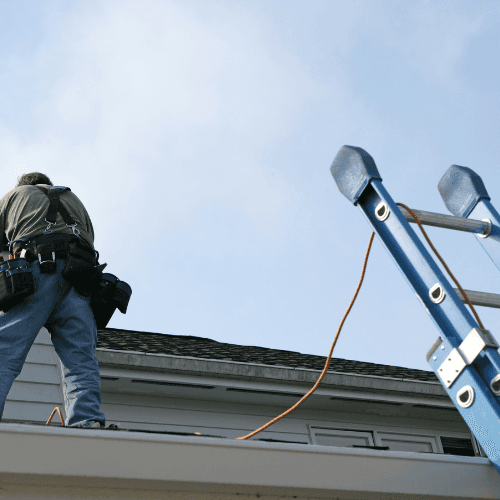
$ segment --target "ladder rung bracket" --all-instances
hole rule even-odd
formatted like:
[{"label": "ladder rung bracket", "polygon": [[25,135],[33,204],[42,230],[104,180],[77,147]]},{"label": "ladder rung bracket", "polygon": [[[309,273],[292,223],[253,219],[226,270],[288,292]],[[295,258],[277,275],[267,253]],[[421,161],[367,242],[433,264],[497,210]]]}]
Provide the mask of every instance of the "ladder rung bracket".
[{"label": "ladder rung bracket", "polygon": [[[497,294],[482,292],[468,290],[464,290],[471,303],[474,305],[495,308],[500,308],[500,294]],[[466,301],[459,289],[455,288],[455,291],[464,304]]]},{"label": "ladder rung bracket", "polygon": [[[485,221],[466,219],[466,218],[443,214],[411,209],[417,216],[422,224],[425,225],[473,233],[483,235],[487,235],[491,230],[491,223]],[[402,207],[399,207],[406,220],[411,223],[417,223],[413,217],[407,210]]]},{"label": "ladder rung bracket", "polygon": [[[448,388],[452,386],[456,380],[468,365],[472,364],[484,349],[489,348],[497,349],[500,347],[489,330],[474,328],[458,348],[454,348],[445,356],[445,360],[438,367],[436,372],[441,379],[443,384]],[[437,352],[437,348],[439,344],[435,343],[428,354],[426,359],[430,362],[432,355]],[[438,357],[434,355],[432,359],[434,360]]]},{"label": "ladder rung bracket", "polygon": [[448,394],[469,427],[492,461],[498,472],[500,472],[500,454],[498,442],[500,415],[500,408],[496,397],[472,365],[468,364],[461,354],[455,343],[451,343],[448,339],[440,337],[431,348],[427,356],[428,362],[443,384]]}]

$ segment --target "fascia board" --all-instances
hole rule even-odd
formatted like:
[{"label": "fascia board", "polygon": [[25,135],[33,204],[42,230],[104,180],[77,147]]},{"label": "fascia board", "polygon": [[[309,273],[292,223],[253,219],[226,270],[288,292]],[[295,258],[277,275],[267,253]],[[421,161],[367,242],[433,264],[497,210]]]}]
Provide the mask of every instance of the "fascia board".
[{"label": "fascia board", "polygon": [[121,489],[161,488],[166,492],[172,487],[195,491],[202,485],[210,484],[213,491],[232,492],[252,491],[262,493],[269,491],[282,495],[308,494],[309,498],[387,498],[466,499],[470,498],[497,499],[500,488],[500,476],[486,458],[397,452],[221,439],[185,437],[127,432],[0,424],[0,479],[2,486],[32,484],[66,486],[69,479],[93,489],[99,481],[123,481]]},{"label": "fascia board", "polygon": [[[108,368],[148,371],[163,373],[181,373],[223,378],[231,377],[235,379],[248,380],[271,380],[277,383],[292,382],[314,384],[318,377],[318,370],[222,361],[164,355],[158,356],[116,351],[102,350],[97,349],[96,353],[100,368]],[[402,393],[412,393],[421,395],[449,397],[439,382],[429,382],[373,376],[369,375],[328,372],[321,385],[326,386],[347,388],[357,390],[388,391]]]}]

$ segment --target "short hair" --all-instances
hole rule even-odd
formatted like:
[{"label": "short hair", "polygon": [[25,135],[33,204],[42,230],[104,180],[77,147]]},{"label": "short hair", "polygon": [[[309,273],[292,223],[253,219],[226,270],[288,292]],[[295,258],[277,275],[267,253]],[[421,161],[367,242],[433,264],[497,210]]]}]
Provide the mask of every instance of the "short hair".
[{"label": "short hair", "polygon": [[18,183],[16,187],[27,185],[47,184],[53,186],[53,185],[49,178],[45,174],[37,172],[30,173],[24,174],[20,177],[18,177]]}]

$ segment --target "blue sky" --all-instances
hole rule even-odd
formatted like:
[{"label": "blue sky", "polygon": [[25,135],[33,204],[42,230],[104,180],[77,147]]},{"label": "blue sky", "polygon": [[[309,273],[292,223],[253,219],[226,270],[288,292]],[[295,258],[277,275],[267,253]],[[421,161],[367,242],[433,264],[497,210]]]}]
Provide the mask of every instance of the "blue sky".
[{"label": "blue sky", "polygon": [[[342,144],[361,146],[374,157],[391,197],[417,209],[445,212],[436,184],[450,164],[467,165],[482,176],[494,204],[500,205],[498,138],[500,130],[500,6],[497,2],[284,1],[16,1],[0,0],[0,166],[6,193],[22,172],[43,171],[57,184],[70,186],[85,204],[95,225],[97,248],[110,271],[131,284],[134,294],[127,315],[115,314],[109,327],[211,338],[218,341],[326,355],[338,325],[356,287],[370,230],[362,214],[339,193],[328,168]],[[425,354],[439,334],[379,241],[375,241],[365,283],[333,355],[337,357],[426,369]],[[498,272],[472,236],[430,228],[429,233],[465,288],[499,293]],[[500,323],[498,311],[478,308],[484,323],[498,338]]]}]

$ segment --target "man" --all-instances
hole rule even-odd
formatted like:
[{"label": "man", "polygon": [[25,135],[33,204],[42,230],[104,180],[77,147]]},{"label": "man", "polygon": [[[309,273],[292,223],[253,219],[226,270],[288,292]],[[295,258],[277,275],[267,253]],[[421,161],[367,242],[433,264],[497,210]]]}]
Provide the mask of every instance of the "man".
[{"label": "man", "polygon": [[[100,410],[100,374],[95,352],[97,333],[95,321],[90,305],[90,298],[80,293],[61,276],[68,256],[69,241],[77,235],[93,250],[94,234],[92,224],[86,209],[76,195],[66,188],[54,187],[47,175],[36,172],[22,175],[18,180],[18,185],[0,200],[0,250],[10,243],[12,253],[26,252],[34,280],[34,293],[0,313],[0,419],[3,413],[6,398],[15,379],[20,372],[30,348],[43,325],[50,332],[52,341],[63,366],[63,391],[68,426],[92,428],[104,427],[106,417]],[[57,218],[49,215],[49,195],[55,193],[58,198]],[[38,250],[48,241],[55,252]]]}]

